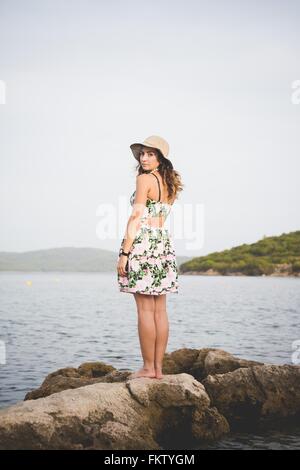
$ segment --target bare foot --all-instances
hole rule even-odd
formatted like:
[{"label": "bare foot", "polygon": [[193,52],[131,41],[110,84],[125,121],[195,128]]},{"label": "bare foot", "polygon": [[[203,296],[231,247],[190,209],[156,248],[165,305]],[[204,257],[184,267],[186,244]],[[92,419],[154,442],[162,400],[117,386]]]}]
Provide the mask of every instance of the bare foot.
[{"label": "bare foot", "polygon": [[156,377],[156,374],[155,369],[150,369],[142,368],[137,371],[138,372],[133,373],[128,376],[129,379],[132,379],[140,377],[148,377],[152,378]]},{"label": "bare foot", "polygon": [[160,367],[156,367],[156,378],[160,379],[163,378],[162,369]]}]

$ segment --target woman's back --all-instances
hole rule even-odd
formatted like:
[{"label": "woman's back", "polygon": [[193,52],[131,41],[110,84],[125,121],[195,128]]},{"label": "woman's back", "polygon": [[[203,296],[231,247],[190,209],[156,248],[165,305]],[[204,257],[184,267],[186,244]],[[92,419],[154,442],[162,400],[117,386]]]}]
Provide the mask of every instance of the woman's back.
[{"label": "woman's back", "polygon": [[[142,216],[141,221],[143,225],[145,224],[151,227],[158,227],[162,228],[166,219],[170,212],[173,203],[163,202],[165,198],[162,198],[162,192],[161,187],[162,183],[159,178],[155,174],[151,172],[151,174],[156,178],[158,186],[158,200],[151,197],[147,197],[145,210]],[[131,206],[133,206],[135,198],[135,190],[130,199]],[[149,194],[155,196],[155,188],[152,186],[150,189]],[[163,195],[167,194],[165,188],[163,188]]]}]

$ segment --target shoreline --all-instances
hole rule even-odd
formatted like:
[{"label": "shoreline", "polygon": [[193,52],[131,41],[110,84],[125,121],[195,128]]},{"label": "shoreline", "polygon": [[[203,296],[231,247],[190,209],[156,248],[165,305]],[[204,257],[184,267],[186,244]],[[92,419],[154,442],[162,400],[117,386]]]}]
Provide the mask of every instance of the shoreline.
[{"label": "shoreline", "polygon": [[211,276],[234,276],[255,277],[289,277],[296,278],[300,277],[300,273],[279,272],[275,272],[270,274],[265,274],[251,275],[240,272],[230,272],[223,274],[221,272],[210,269],[206,271],[193,271],[179,272],[179,275],[190,275]]}]

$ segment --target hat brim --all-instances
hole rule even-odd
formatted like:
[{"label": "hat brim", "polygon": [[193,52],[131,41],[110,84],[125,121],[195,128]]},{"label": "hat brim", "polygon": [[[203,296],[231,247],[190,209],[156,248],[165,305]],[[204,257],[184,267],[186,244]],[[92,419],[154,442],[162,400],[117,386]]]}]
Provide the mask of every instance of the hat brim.
[{"label": "hat brim", "polygon": [[140,143],[133,143],[135,144],[131,144],[130,147],[135,158],[139,161],[139,154],[140,150],[144,147],[151,148],[155,148],[153,149],[159,150],[154,147],[148,146],[144,144]]},{"label": "hat brim", "polygon": [[139,153],[141,149],[141,148],[145,147],[147,148],[151,148],[156,150],[160,153],[161,157],[171,163],[169,159],[163,155],[160,149],[155,147],[146,145],[142,143],[133,143],[135,144],[131,144],[130,147],[135,158],[139,161]]}]

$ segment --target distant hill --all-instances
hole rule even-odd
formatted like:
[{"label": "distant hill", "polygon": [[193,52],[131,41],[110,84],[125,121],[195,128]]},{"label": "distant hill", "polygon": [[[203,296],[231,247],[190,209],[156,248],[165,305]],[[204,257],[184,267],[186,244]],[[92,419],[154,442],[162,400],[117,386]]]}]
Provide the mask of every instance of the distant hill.
[{"label": "distant hill", "polygon": [[274,236],[266,237],[252,244],[244,244],[219,252],[213,252],[208,255],[194,258],[180,265],[180,274],[200,274],[243,275],[254,276],[261,275],[286,276],[290,275],[295,276],[300,276],[300,230],[295,232],[285,233],[279,236]]},{"label": "distant hill", "polygon": [[[76,272],[116,272],[116,268],[118,253],[101,249],[86,247],[63,247],[56,248],[23,252],[0,252],[0,271],[53,271]],[[177,260],[178,264],[185,262],[191,258],[178,255]]]}]

